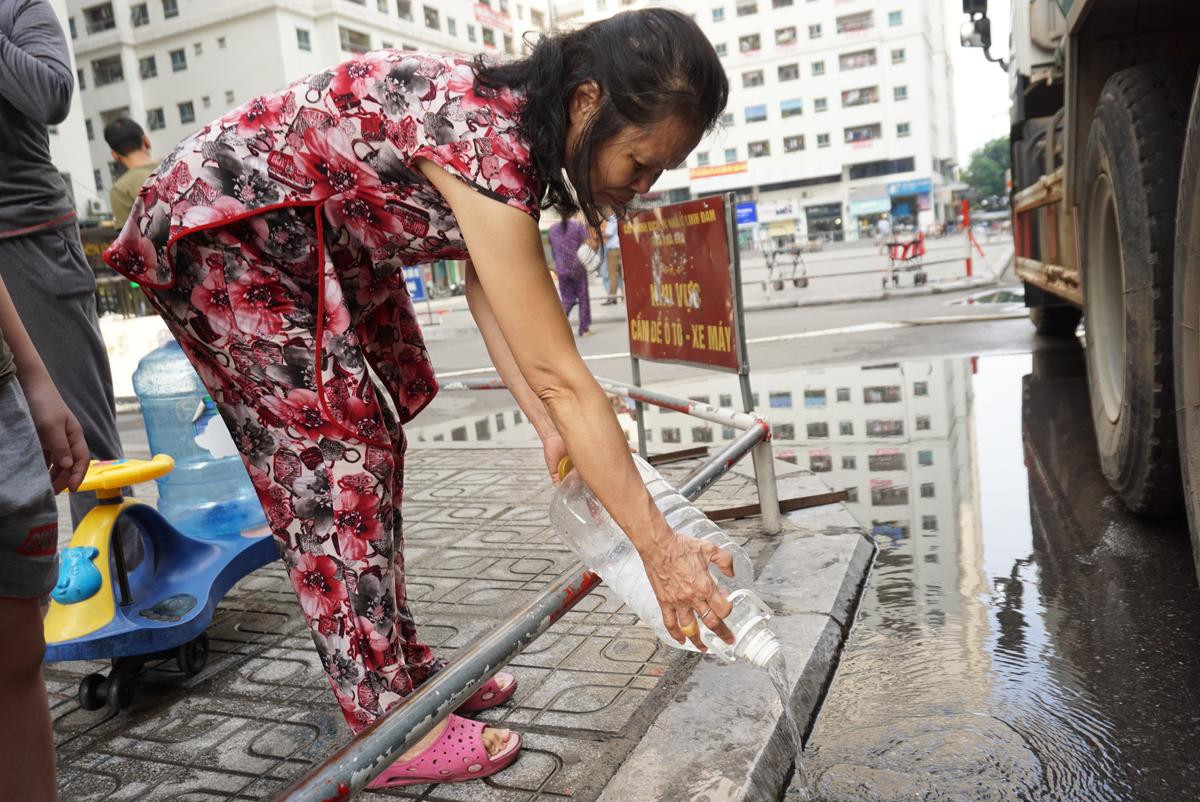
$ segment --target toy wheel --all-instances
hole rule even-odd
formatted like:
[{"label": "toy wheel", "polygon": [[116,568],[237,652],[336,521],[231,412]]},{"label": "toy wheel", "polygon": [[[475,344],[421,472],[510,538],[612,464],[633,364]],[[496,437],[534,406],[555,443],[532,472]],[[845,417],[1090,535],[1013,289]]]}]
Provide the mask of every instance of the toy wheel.
[{"label": "toy wheel", "polygon": [[131,675],[121,672],[114,672],[109,677],[106,683],[105,690],[106,703],[109,709],[115,713],[127,708],[132,704],[136,688],[136,681]]},{"label": "toy wheel", "polygon": [[93,673],[84,677],[80,683],[77,696],[81,708],[90,712],[104,707],[106,698],[104,690],[106,679],[104,675],[97,673]]},{"label": "toy wheel", "polygon": [[206,666],[210,654],[209,639],[206,633],[202,633],[194,639],[180,646],[177,651],[176,660],[181,671],[188,677],[196,675]]}]

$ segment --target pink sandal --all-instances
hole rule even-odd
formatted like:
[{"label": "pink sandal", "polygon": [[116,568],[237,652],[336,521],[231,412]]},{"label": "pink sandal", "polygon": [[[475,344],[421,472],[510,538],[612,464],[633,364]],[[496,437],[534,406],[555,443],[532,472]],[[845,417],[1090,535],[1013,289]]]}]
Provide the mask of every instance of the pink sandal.
[{"label": "pink sandal", "polygon": [[[460,714],[473,713],[492,708],[508,701],[513,695],[517,686],[517,680],[515,676],[506,672],[498,672],[483,685],[455,711]],[[502,686],[498,679],[506,679],[506,684]]]},{"label": "pink sandal", "polygon": [[372,789],[387,788],[420,784],[457,782],[476,779],[497,773],[515,761],[521,746],[521,736],[511,731],[506,747],[494,757],[488,755],[482,736],[487,724],[450,714],[446,728],[441,736],[423,752],[411,760],[395,762],[367,786]]}]

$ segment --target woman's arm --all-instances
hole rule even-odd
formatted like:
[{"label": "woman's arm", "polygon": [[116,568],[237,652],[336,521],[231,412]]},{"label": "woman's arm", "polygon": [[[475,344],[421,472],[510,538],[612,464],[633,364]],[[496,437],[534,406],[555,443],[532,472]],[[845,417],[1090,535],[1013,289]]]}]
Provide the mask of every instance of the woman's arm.
[{"label": "woman's arm", "polygon": [[[663,609],[663,624],[680,643],[684,640],[679,623],[692,621],[692,611],[710,609],[723,619],[732,609],[707,571],[710,562],[731,574],[733,562],[726,551],[672,532],[654,504],[633,463],[624,436],[608,400],[580,356],[546,268],[537,225],[523,212],[476,192],[435,164],[421,159],[418,167],[450,204],[465,239],[480,287],[518,370],[547,409],[579,473],[641,554],[648,576]],[[722,622],[713,631],[732,643],[732,635]]]},{"label": "woman's arm", "polygon": [[542,441],[548,469],[553,481],[558,481],[557,469],[560,460],[567,455],[565,444],[546,407],[522,375],[501,331],[472,263],[467,263],[466,297],[471,312],[478,326],[493,364],[512,395]]}]

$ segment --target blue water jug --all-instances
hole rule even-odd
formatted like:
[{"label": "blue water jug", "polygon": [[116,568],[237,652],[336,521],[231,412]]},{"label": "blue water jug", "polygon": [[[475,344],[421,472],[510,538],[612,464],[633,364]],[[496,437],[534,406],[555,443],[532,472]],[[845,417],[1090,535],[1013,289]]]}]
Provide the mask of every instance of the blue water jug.
[{"label": "blue water jug", "polygon": [[266,527],[266,521],[255,491],[229,433],[206,389],[176,341],[172,340],[151,352],[141,360],[133,376],[133,386],[141,405],[151,453],[166,453],[176,461],[174,470],[157,480],[159,495],[158,510],[181,532],[200,537],[226,536]]}]

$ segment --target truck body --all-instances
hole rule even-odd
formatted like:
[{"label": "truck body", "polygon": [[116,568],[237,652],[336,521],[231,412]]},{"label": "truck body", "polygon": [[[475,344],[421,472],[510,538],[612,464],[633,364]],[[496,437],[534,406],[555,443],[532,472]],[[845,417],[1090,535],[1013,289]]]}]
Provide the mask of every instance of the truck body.
[{"label": "truck body", "polygon": [[[1189,0],[1012,0],[1012,33],[1007,65],[1011,97],[1011,199],[1016,273],[1025,285],[1030,316],[1040,335],[1074,337],[1082,315],[1091,407],[1101,466],[1109,483],[1135,513],[1166,517],[1187,509],[1197,571],[1200,576],[1200,141],[1200,103],[1196,96],[1200,43],[1200,2]],[[986,0],[965,0],[963,45],[990,47]]]}]

